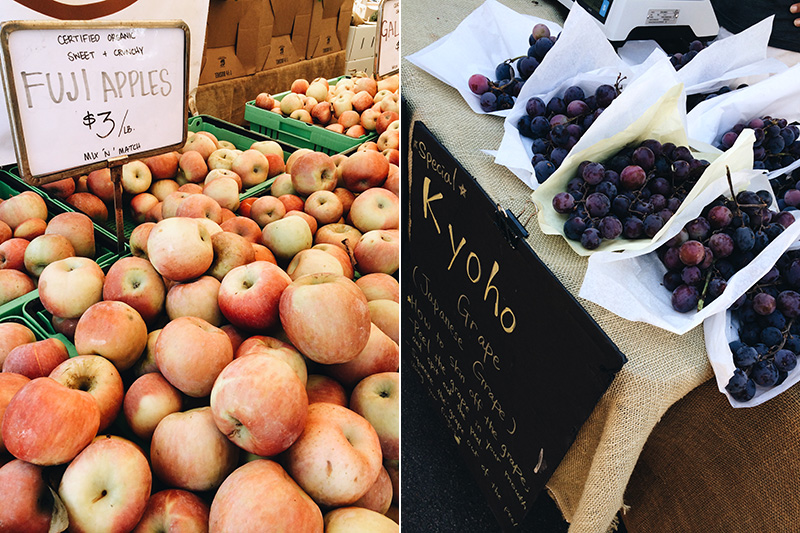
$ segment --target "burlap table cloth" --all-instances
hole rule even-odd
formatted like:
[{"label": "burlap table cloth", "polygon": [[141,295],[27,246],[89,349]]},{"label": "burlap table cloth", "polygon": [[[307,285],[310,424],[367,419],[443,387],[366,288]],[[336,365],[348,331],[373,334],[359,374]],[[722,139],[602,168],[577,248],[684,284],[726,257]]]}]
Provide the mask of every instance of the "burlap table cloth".
[{"label": "burlap table cloth", "polygon": [[[617,512],[624,507],[624,492],[643,447],[655,425],[670,406],[713,375],[705,350],[702,327],[698,327],[684,335],[678,336],[648,325],[626,321],[592,303],[579,298],[580,302],[629,359],[580,431],[576,440],[548,483],[547,488],[570,525],[569,533],[602,533],[615,529]],[[494,200],[517,216],[530,232],[528,243],[572,294],[577,297],[587,266],[587,260],[574,254],[560,236],[546,236],[539,229],[533,213],[529,189],[506,168],[495,164],[493,158],[482,153],[482,149],[498,149],[503,135],[502,118],[473,113],[457,91],[403,59],[401,65],[403,94],[409,103],[413,115],[402,120],[422,120]],[[464,0],[456,2],[429,2],[422,0],[404,0],[401,41],[403,56],[414,53],[454,30],[464,17],[482,4],[482,0]],[[511,9],[563,24],[567,12],[554,0],[501,0]]]},{"label": "burlap table cloth", "polygon": [[800,444],[798,423],[800,410],[800,387],[795,386],[760,406],[746,409],[732,409],[725,396],[718,392],[715,381],[711,380],[696,389],[675,404],[655,427],[641,454],[628,486],[626,502],[631,508],[623,517],[629,533],[675,532],[690,533],[734,532],[739,533],[795,533],[800,530],[800,499],[796,497],[800,484],[797,473]]}]

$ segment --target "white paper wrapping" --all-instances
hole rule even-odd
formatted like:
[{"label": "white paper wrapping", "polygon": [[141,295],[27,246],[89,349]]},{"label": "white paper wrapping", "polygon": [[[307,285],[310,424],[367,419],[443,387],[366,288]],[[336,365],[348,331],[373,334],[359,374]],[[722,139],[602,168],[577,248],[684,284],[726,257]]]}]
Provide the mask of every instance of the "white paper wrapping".
[{"label": "white paper wrapping", "polygon": [[[469,77],[474,74],[482,74],[494,81],[496,66],[506,60],[526,54],[529,47],[529,37],[534,26],[539,23],[545,23],[553,36],[561,32],[561,26],[553,22],[529,15],[518,13],[495,0],[488,0],[467,16],[454,31],[423,49],[406,57],[411,62],[443,82],[457,89],[472,110],[477,113],[486,114],[480,107],[478,97],[469,90],[468,83]],[[507,116],[510,110],[503,110],[490,113],[499,116]]]},{"label": "white paper wrapping", "polygon": [[[720,32],[720,37],[698,53],[695,57],[677,72],[678,79],[684,84],[687,95],[712,92],[738,79],[753,76],[764,76],[786,70],[786,65],[777,59],[767,57],[767,49],[772,27],[773,15],[737,34],[726,32]],[[655,41],[632,41],[627,43],[618,50],[620,57],[629,62],[636,62],[642,57],[648,55],[655,49],[661,50]]]},{"label": "white paper wrapping", "polygon": [[[644,322],[677,334],[684,334],[715,314],[723,313],[773,266],[777,260],[800,236],[800,223],[794,223],[779,236],[749,264],[730,278],[724,293],[698,312],[680,313],[673,309],[671,303],[671,293],[662,286],[663,276],[667,271],[654,252],[658,247],[680,231],[684,224],[700,215],[705,206],[722,194],[730,196],[727,180],[720,179],[714,181],[698,195],[694,201],[687,205],[687,209],[673,217],[677,222],[670,231],[645,249],[620,253],[599,253],[590,257],[586,274],[579,295],[583,298],[596,303],[623,318],[633,321]],[[731,173],[736,193],[745,188],[752,190],[770,190],[768,179],[763,172],[750,169]],[[793,212],[797,218],[800,212]]]},{"label": "white paper wrapping", "polygon": [[[750,86],[718,96],[700,103],[687,115],[687,130],[689,137],[713,145],[717,144],[724,133],[728,131],[736,124],[767,115],[792,121],[800,121],[800,64]],[[774,171],[769,175],[776,176],[785,173],[798,166],[800,162],[785,168]]]}]

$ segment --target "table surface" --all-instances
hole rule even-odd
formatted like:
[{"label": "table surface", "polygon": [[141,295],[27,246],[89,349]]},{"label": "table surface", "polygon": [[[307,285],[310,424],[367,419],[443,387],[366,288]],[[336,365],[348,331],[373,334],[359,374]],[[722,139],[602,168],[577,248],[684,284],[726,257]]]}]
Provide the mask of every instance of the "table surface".
[{"label": "table surface", "polygon": [[[713,375],[706,354],[702,327],[698,327],[680,337],[645,324],[626,321],[593,303],[577,299],[629,359],[579,432],[576,440],[548,483],[548,490],[570,525],[569,533],[604,533],[611,528],[618,511],[624,508],[623,494],[644,444],[656,423],[670,406]],[[577,297],[587,266],[587,259],[577,256],[560,236],[546,236],[539,229],[533,211],[529,188],[504,167],[495,164],[493,158],[480,151],[498,149],[503,133],[503,118],[473,113],[456,90],[423,71],[404,58],[401,62],[403,93],[412,111],[404,120],[422,120],[496,202],[516,215],[530,232],[528,243],[571,293]],[[452,31],[471,12],[482,4],[482,0],[431,3],[420,0],[404,0],[403,9],[402,54],[407,56],[431,44]],[[566,11],[556,0],[500,0],[509,8],[563,25]],[[404,440],[404,448],[415,444]]]}]

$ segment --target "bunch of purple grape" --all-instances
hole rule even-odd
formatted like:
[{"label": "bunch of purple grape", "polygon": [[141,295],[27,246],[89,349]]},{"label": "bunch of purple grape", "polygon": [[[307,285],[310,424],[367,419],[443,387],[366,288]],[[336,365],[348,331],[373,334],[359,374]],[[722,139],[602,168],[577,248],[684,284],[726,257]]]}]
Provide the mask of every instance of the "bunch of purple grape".
[{"label": "bunch of purple grape", "polygon": [[748,86],[747,84],[740,84],[735,88],[728,86],[724,86],[713,92],[707,93],[699,93],[687,95],[687,112],[690,111],[700,103],[702,102],[730,92],[744,88]]},{"label": "bunch of purple grape", "polygon": [[[508,59],[496,66],[495,73],[495,82],[481,74],[473,74],[468,81],[469,88],[476,95],[480,97],[480,106],[483,111],[488,112],[512,108],[523,84],[533,73],[547,53],[556,42],[558,36],[552,36],[549,29],[545,24],[540,23],[535,25],[529,38],[529,47],[526,55]],[[516,64],[516,71],[513,65]]]},{"label": "bunch of purple grape", "polygon": [[567,191],[555,195],[551,203],[557,212],[569,216],[563,225],[566,238],[579,241],[585,249],[596,249],[604,240],[622,237],[629,239],[652,238],[678,209],[709,163],[704,160],[695,158],[687,147],[648,139],[635,146],[626,147],[604,162],[584,161],[578,166],[576,176],[567,183]]},{"label": "bunch of purple grape", "polygon": [[759,118],[755,118],[746,123],[738,123],[721,136],[718,147],[725,151],[733,145],[741,132],[746,128],[754,130],[755,136],[754,149],[754,168],[772,171],[789,165],[800,158],[800,128],[795,124],[789,124],[786,119],[767,116]]},{"label": "bunch of purple grape", "polygon": [[687,52],[677,52],[670,55],[670,62],[676,70],[679,70],[689,62],[701,51],[708,46],[708,43],[704,43],[699,40],[693,40],[689,45]]},{"label": "bunch of purple grape", "polygon": [[742,402],[749,401],[755,394],[757,387],[768,388],[780,385],[797,365],[797,360],[800,348],[800,292],[800,252],[790,251],[783,254],[770,271],[732,306],[732,315],[738,322],[739,339],[729,343],[736,369],[725,388],[733,398]]},{"label": "bunch of purple grape", "polygon": [[755,191],[742,191],[733,199],[719,198],[706,207],[699,217],[687,223],[681,231],[658,250],[658,256],[667,270],[663,278],[663,286],[672,293],[671,302],[674,309],[682,313],[699,310],[722,294],[730,277],[748,264],[795,220],[790,213],[770,211],[769,206],[773,198],[768,190]]},{"label": "bunch of purple grape", "polygon": [[533,156],[531,161],[538,182],[542,183],[559,167],[570,150],[577,142],[586,130],[620,92],[617,87],[605,84],[598,86],[593,94],[587,95],[580,86],[569,86],[561,97],[553,97],[546,103],[539,97],[531,97],[526,104],[526,114],[519,119],[517,126],[521,135],[533,139],[532,148]]}]

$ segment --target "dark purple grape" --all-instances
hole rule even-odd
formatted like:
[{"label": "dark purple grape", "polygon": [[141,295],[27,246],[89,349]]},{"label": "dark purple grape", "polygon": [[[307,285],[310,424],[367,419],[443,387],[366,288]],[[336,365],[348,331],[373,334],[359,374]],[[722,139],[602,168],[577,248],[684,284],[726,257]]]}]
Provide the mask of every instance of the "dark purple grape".
[{"label": "dark purple grape", "polygon": [[729,256],[734,252],[734,241],[728,234],[722,233],[716,233],[709,238],[709,248],[713,251],[714,256],[721,259]]},{"label": "dark purple grape", "polygon": [[646,177],[645,171],[639,165],[627,165],[620,173],[620,184],[625,188],[631,190],[640,188],[644,184]]},{"label": "dark purple grape", "polygon": [[645,234],[649,237],[653,237],[660,231],[664,224],[663,219],[659,215],[655,214],[648,214],[643,220],[643,230]]},{"label": "dark purple grape", "polygon": [[586,221],[581,217],[576,216],[567,219],[564,224],[564,232],[567,237],[572,240],[580,240],[582,234],[587,228]]},{"label": "dark purple grape", "polygon": [[553,97],[547,104],[547,114],[549,115],[566,114],[566,104],[562,98],[558,97]]},{"label": "dark purple grape", "polygon": [[487,92],[480,96],[480,105],[481,109],[485,112],[491,112],[497,110],[497,96],[491,92]]},{"label": "dark purple grape", "polygon": [[686,224],[685,228],[687,231],[691,240],[703,241],[711,234],[711,227],[709,221],[704,217],[700,216]]},{"label": "dark purple grape", "polygon": [[681,272],[681,278],[683,282],[687,285],[698,286],[704,278],[702,271],[696,266],[691,267],[685,267]]},{"label": "dark purple grape", "polygon": [[615,239],[621,236],[623,228],[622,222],[616,216],[610,215],[602,218],[598,224],[598,228],[601,234],[604,239]]},{"label": "dark purple grape", "polygon": [[551,117],[549,121],[550,127],[554,128],[558,126],[565,126],[570,122],[567,116],[563,114],[556,114]]},{"label": "dark purple grape", "polygon": [[550,39],[543,39],[539,38],[541,39],[537,39],[534,45],[534,57],[540,61],[543,59],[547,52],[551,49],[554,44]]},{"label": "dark purple grape", "polygon": [[612,85],[604,84],[597,87],[594,94],[598,107],[607,108],[611,103],[617,96],[616,90]]},{"label": "dark purple grape", "polygon": [[663,265],[669,270],[681,270],[684,266],[679,257],[678,247],[671,247],[666,249],[666,250],[661,258]]},{"label": "dark purple grape", "polygon": [[744,345],[733,353],[733,359],[734,363],[737,368],[747,368],[753,365],[758,359],[758,352],[751,346]]},{"label": "dark purple grape", "polygon": [[539,65],[540,58],[525,56],[518,61],[517,66],[518,71],[520,76],[523,80],[527,80],[534,72]]},{"label": "dark purple grape", "polygon": [[568,104],[574,100],[585,100],[585,94],[583,90],[578,86],[569,86],[565,91],[563,97],[565,104]]},{"label": "dark purple grape", "polygon": [[616,186],[612,183],[604,180],[599,183],[595,188],[595,192],[601,193],[612,199],[617,196],[617,190]]},{"label": "dark purple grape", "polygon": [[678,287],[683,284],[681,273],[677,271],[669,271],[664,274],[662,282],[663,285],[668,291],[672,292]]},{"label": "dark purple grape", "polygon": [[552,203],[555,210],[559,213],[565,214],[571,212],[574,208],[575,204],[573,196],[567,192],[561,192],[556,194],[553,198]]},{"label": "dark purple grape", "polygon": [[590,110],[588,105],[584,101],[580,100],[572,100],[567,106],[566,113],[568,117],[574,117],[582,115],[588,113]]},{"label": "dark purple grape", "polygon": [[611,208],[613,213],[618,217],[623,218],[627,214],[630,207],[630,200],[623,195],[618,195],[612,200],[612,204]]},{"label": "dark purple grape", "polygon": [[486,76],[479,74],[475,74],[469,77],[468,83],[470,90],[475,94],[480,96],[489,91],[490,87],[490,80]]},{"label": "dark purple grape", "polygon": [[726,386],[727,391],[732,394],[736,394],[740,393],[746,389],[747,383],[749,379],[745,373],[741,370],[737,368]]},{"label": "dark purple grape", "polygon": [[777,369],[780,371],[788,372],[794,369],[797,365],[797,355],[788,349],[781,349],[776,352],[774,356],[774,363]]},{"label": "dark purple grape", "polygon": [[587,228],[581,236],[580,241],[582,246],[587,249],[591,250],[596,249],[601,244],[602,238],[599,231],[595,228]]},{"label": "dark purple grape", "polygon": [[696,309],[698,305],[700,296],[699,292],[696,287],[687,285],[681,285],[672,292],[671,301],[673,307],[677,312],[686,313]]},{"label": "dark purple grape", "polygon": [[756,387],[755,383],[752,379],[748,379],[745,384],[744,389],[740,391],[735,393],[731,392],[731,397],[735,400],[741,402],[746,402],[750,400],[754,397],[756,391]]},{"label": "dark purple grape", "polygon": [[546,112],[546,105],[542,99],[538,97],[531,97],[526,104],[526,113],[532,118],[539,116],[544,116]]},{"label": "dark purple grape", "polygon": [[632,163],[639,166],[646,171],[651,169],[654,167],[655,157],[652,151],[645,146],[640,146],[633,151],[632,158]]},{"label": "dark purple grape", "polygon": [[707,295],[712,298],[716,298],[720,296],[723,292],[727,286],[727,282],[723,278],[719,277],[713,277],[709,282]]},{"label": "dark purple grape", "polygon": [[705,247],[701,242],[694,240],[688,240],[679,247],[679,256],[684,265],[691,266],[699,265],[703,260],[705,256]]},{"label": "dark purple grape", "polygon": [[610,199],[605,195],[598,192],[589,194],[586,198],[585,203],[588,214],[593,217],[602,217],[609,213],[610,207]]},{"label": "dark purple grape", "polygon": [[738,137],[737,133],[733,131],[727,131],[722,137],[720,141],[720,148],[726,150],[733,146]]},{"label": "dark purple grape", "polygon": [[800,190],[794,188],[786,191],[783,198],[787,205],[791,206],[796,207],[800,204]]},{"label": "dark purple grape", "polygon": [[531,135],[535,138],[543,138],[549,133],[550,129],[550,124],[547,118],[543,116],[538,116],[531,119],[530,127]]},{"label": "dark purple grape", "polygon": [[567,125],[566,128],[567,131],[571,137],[579,138],[584,134],[584,129],[580,125],[572,123]]},{"label": "dark purple grape", "polygon": [[778,294],[776,301],[777,308],[788,318],[795,318],[800,316],[800,294],[792,290],[785,290]]},{"label": "dark purple grape", "polygon": [[503,80],[510,79],[514,78],[513,68],[510,63],[506,62],[498,64],[495,70],[495,80]]},{"label": "dark purple grape", "polygon": [[753,298],[753,310],[758,314],[764,316],[772,314],[776,309],[776,301],[774,297],[764,292],[756,294]]},{"label": "dark purple grape", "polygon": [[581,176],[585,182],[591,185],[596,185],[603,181],[605,169],[601,163],[590,162],[584,166]]},{"label": "dark purple grape", "polygon": [[630,216],[623,221],[623,234],[625,238],[632,239],[636,239],[641,237],[644,233],[643,223],[641,219],[634,216]]},{"label": "dark purple grape", "polygon": [[538,182],[542,183],[548,178],[549,178],[556,169],[552,162],[546,160],[538,162],[534,166],[534,171]]},{"label": "dark purple grape", "polygon": [[778,370],[771,361],[766,360],[762,360],[756,362],[753,366],[750,373],[751,379],[758,385],[765,387],[771,387],[778,381]]},{"label": "dark purple grape", "polygon": [[712,250],[708,247],[704,245],[704,251],[705,253],[703,261],[697,266],[703,270],[707,270],[713,264],[714,256]]},{"label": "dark purple grape", "polygon": [[755,244],[755,234],[751,228],[747,227],[740,227],[735,230],[734,236],[734,240],[736,247],[739,251],[746,252],[752,250]]},{"label": "dark purple grape", "polygon": [[550,155],[550,159],[556,168],[558,168],[569,153],[565,148],[557,147],[552,150]]},{"label": "dark purple grape", "polygon": [[726,227],[730,225],[733,218],[733,214],[729,208],[723,205],[719,205],[711,208],[708,213],[707,218],[709,224],[712,229],[718,229]]}]

